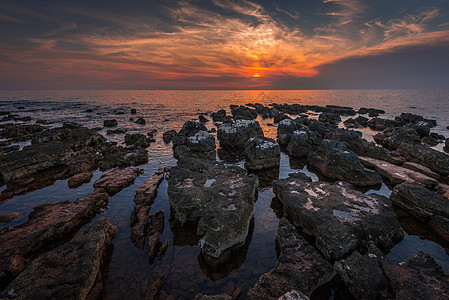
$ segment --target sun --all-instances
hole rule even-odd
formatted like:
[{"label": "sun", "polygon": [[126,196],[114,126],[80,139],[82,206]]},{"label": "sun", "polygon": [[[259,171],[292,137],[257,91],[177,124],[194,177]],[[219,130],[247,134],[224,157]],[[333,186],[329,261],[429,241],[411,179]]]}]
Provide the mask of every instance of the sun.
[{"label": "sun", "polygon": [[255,73],[251,76],[256,78],[261,77],[261,74],[259,73]]}]

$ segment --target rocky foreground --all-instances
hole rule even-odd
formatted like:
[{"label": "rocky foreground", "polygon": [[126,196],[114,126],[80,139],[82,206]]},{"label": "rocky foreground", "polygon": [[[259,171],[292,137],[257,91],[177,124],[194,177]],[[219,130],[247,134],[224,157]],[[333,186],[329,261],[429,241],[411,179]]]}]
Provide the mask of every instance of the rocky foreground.
[{"label": "rocky foreground", "polygon": [[[431,256],[421,252],[401,263],[391,263],[384,255],[404,238],[404,226],[399,209],[432,234],[432,240],[446,248],[449,243],[449,155],[431,147],[444,142],[448,151],[448,139],[431,131],[437,122],[418,115],[403,113],[394,120],[379,118],[385,111],[364,107],[357,111],[350,107],[273,104],[267,106],[251,103],[244,106],[230,105],[230,115],[223,109],[209,115],[217,129],[204,126],[210,120],[202,113],[198,122],[188,120],[179,131],[168,131],[163,134],[164,143],[173,142],[173,155],[178,161],[176,166],[160,169],[137,188],[134,198],[134,209],[130,217],[130,239],[138,249],[147,251],[150,264],[162,257],[169,246],[168,241],[161,241],[166,215],[161,211],[150,213],[159,186],[165,178],[168,183],[168,200],[173,213],[171,223],[176,225],[179,233],[183,227],[193,227],[199,241],[202,262],[213,269],[233,262],[233,252],[246,249],[250,240],[258,186],[272,187],[276,197],[273,202],[280,219],[276,239],[278,258],[274,268],[259,278],[254,286],[246,291],[236,288],[232,295],[197,295],[197,299],[236,299],[240,296],[255,299],[313,299],[316,291],[325,285],[333,285],[336,296],[360,299],[449,299],[449,278]],[[72,124],[50,129],[44,121],[35,124],[1,123],[0,183],[5,186],[0,195],[0,205],[12,198],[53,184],[56,180],[67,179],[70,189],[90,182],[94,169],[108,171],[92,184],[94,191],[71,202],[67,201],[36,206],[25,223],[0,230],[0,298],[8,299],[61,298],[98,299],[104,296],[104,275],[117,229],[106,216],[96,217],[107,207],[108,199],[130,185],[143,173],[142,169],[128,167],[148,163],[148,148],[154,140],[152,134],[126,134],[123,146],[111,143],[95,130]],[[321,180],[314,181],[302,173],[295,173],[282,180],[278,179],[281,150],[304,162]],[[155,277],[145,293],[147,299],[158,299],[164,281],[163,274]],[[259,123],[260,119],[272,119],[277,131],[276,140],[266,137]],[[390,197],[361,192],[386,183],[393,190]],[[24,122],[30,120],[4,112],[4,121]],[[244,168],[224,163],[229,158],[241,158],[245,160]],[[365,140],[361,132],[354,129],[377,131],[372,141]],[[18,216],[13,213],[0,216],[0,222],[9,222]],[[104,127],[117,127],[117,120],[105,120]],[[15,143],[30,141],[22,150]],[[91,222],[87,230],[78,232],[80,228]],[[118,129],[110,129],[107,134],[116,134]]]}]

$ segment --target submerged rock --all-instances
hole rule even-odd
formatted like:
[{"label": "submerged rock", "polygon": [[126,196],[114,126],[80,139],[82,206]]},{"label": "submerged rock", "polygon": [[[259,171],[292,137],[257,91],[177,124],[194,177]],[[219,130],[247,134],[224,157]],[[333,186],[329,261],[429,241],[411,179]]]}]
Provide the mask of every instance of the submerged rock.
[{"label": "submerged rock", "polygon": [[274,168],[279,166],[280,162],[280,148],[279,144],[272,139],[255,137],[256,138],[250,138],[246,143],[245,148],[245,152],[247,159],[245,163],[245,167],[249,170],[254,170],[269,169]]},{"label": "submerged rock", "polygon": [[199,219],[197,232],[203,236],[199,243],[203,253],[217,259],[224,250],[244,243],[249,231],[250,222],[253,216],[254,210],[255,193],[258,185],[257,177],[253,175],[247,175],[245,170],[238,167],[225,167],[222,163],[193,159],[195,162],[185,163],[171,169],[168,181],[168,193],[170,205],[174,209],[176,218],[183,224],[189,221],[195,221]]},{"label": "submerged rock", "polygon": [[339,142],[335,140],[324,140],[316,152],[310,154],[308,166],[317,171],[329,179],[346,181],[358,186],[367,186],[378,185],[382,183],[382,177],[374,171],[368,169],[363,166],[356,154],[348,149],[348,145],[343,142]]},{"label": "submerged rock", "polygon": [[[100,268],[103,264],[107,246],[111,244],[114,237],[118,229],[109,223],[108,217],[104,216],[93,222],[89,229],[74,237],[64,248],[52,251],[40,256],[29,265],[5,290],[6,292],[14,291],[14,299],[86,299],[89,295],[93,298],[100,296],[94,292],[102,290],[102,276]],[[101,285],[98,287],[94,286],[97,284]]]},{"label": "submerged rock", "polygon": [[350,184],[341,182],[337,184],[332,184],[306,181],[304,177],[298,176],[274,181],[274,191],[277,197],[283,204],[284,213],[288,220],[307,234],[315,237],[317,247],[327,259],[340,259],[355,250],[364,248],[368,243],[374,243],[386,251],[403,238],[404,234],[392,207],[390,200],[382,196],[374,194],[366,195],[353,189]]},{"label": "submerged rock", "polygon": [[201,158],[215,160],[216,156],[215,147],[215,139],[213,135],[207,132],[207,128],[202,123],[190,121],[186,121],[181,130],[178,132],[173,141],[173,147],[174,157],[178,159],[182,159],[186,157]]},{"label": "submerged rock", "polygon": [[219,127],[217,133],[217,137],[220,142],[221,147],[238,152],[243,152],[246,143],[250,138],[257,137],[264,137],[262,129],[257,121],[245,120],[238,120],[232,124],[224,124]]},{"label": "submerged rock", "polygon": [[292,290],[297,290],[309,296],[318,287],[329,281],[334,277],[335,273],[330,263],[325,260],[318,251],[307,243],[299,234],[294,226],[286,219],[282,218],[279,223],[276,240],[279,251],[279,256],[275,268],[260,277],[256,284],[248,293],[248,299],[277,299],[286,293]]}]

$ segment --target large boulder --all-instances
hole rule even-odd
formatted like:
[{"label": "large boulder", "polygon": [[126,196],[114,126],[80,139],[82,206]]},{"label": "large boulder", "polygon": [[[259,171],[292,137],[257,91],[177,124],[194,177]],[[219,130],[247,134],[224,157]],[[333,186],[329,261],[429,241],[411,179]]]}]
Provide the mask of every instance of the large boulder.
[{"label": "large boulder", "polygon": [[374,171],[364,167],[355,153],[348,149],[348,144],[334,140],[323,140],[319,148],[314,152],[309,155],[309,161],[308,166],[317,171],[329,179],[346,181],[358,186],[367,186],[378,185],[382,183],[382,177]]},{"label": "large boulder", "polygon": [[304,176],[292,176],[286,179],[274,181],[274,192],[283,205],[283,210],[286,218],[305,233],[316,238],[316,246],[327,259],[340,259],[358,249],[364,249],[370,243],[374,243],[384,250],[388,250],[403,238],[404,234],[399,222],[394,212],[390,200],[385,197],[375,194],[366,195],[354,189],[350,184],[342,182],[335,184],[308,181]]},{"label": "large boulder", "polygon": [[196,159],[180,161],[180,166],[171,168],[168,180],[168,191],[169,201],[177,219],[181,224],[185,224],[189,221],[195,221],[199,219],[197,233],[203,236],[199,243],[204,254],[217,259],[226,249],[243,244],[249,232],[250,222],[253,216],[254,210],[255,193],[258,185],[258,181],[255,175],[247,175],[246,171],[238,167],[227,167],[222,163]]},{"label": "large boulder", "polygon": [[279,167],[280,163],[280,148],[279,144],[272,139],[267,138],[263,137],[255,137],[250,139],[246,142],[245,149],[246,158],[245,167],[249,170],[254,170],[269,169]]},{"label": "large boulder", "polygon": [[396,149],[403,144],[413,144],[420,143],[420,137],[416,130],[412,128],[406,127],[400,127],[396,128],[389,128],[379,133],[374,136],[374,140],[379,144],[385,147],[392,149]]},{"label": "large boulder", "polygon": [[187,157],[206,158],[206,159],[215,160],[216,156],[215,145],[215,139],[212,134],[208,133],[207,129],[204,124],[198,122],[186,121],[182,128],[178,133],[173,140],[173,149],[175,158],[180,159]]},{"label": "large boulder", "polygon": [[308,126],[302,125],[299,129],[293,132],[291,139],[287,147],[287,150],[290,155],[296,157],[307,157],[311,151],[312,151],[321,144],[322,140],[320,136],[313,131],[310,130]]},{"label": "large boulder", "polygon": [[277,138],[279,142],[279,144],[283,146],[287,146],[292,138],[293,132],[299,129],[298,122],[295,121],[289,118],[283,120],[279,122],[277,129]]},{"label": "large boulder", "polygon": [[292,290],[298,290],[308,296],[318,287],[329,281],[334,277],[335,273],[330,263],[325,260],[317,250],[313,247],[299,234],[294,226],[286,219],[282,218],[279,223],[276,240],[279,251],[279,256],[275,268],[260,277],[256,284],[248,293],[248,299],[277,299],[286,293]]},{"label": "large boulder", "polygon": [[101,268],[105,263],[104,258],[107,248],[111,243],[117,231],[116,227],[110,224],[107,215],[93,222],[89,229],[76,236],[66,245],[61,249],[55,250],[44,254],[40,256],[29,265],[5,290],[4,298],[25,299],[93,299],[99,297],[102,289],[102,277]]},{"label": "large boulder", "polygon": [[258,122],[253,120],[238,120],[232,124],[224,124],[219,127],[217,133],[217,137],[220,142],[221,147],[237,152],[243,152],[246,143],[250,138],[257,137],[264,137],[263,132]]}]

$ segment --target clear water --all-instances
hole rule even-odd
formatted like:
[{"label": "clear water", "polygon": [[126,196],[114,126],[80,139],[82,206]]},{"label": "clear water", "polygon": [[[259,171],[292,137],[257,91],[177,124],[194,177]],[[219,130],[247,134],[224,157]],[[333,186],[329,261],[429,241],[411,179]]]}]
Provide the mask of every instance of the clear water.
[{"label": "clear water", "polygon": [[[146,252],[136,249],[130,239],[129,219],[134,206],[133,199],[136,189],[160,167],[177,165],[172,155],[171,144],[167,145],[162,141],[162,133],[171,129],[179,130],[186,120],[197,120],[199,114],[226,108],[231,104],[261,103],[265,105],[272,103],[293,103],[317,105],[331,104],[355,107],[372,107],[387,110],[385,117],[392,118],[402,112],[410,112],[436,119],[439,125],[432,130],[448,136],[449,91],[338,91],[0,91],[0,112],[5,110],[24,116],[31,116],[32,120],[24,123],[33,124],[38,118],[53,122],[52,126],[58,126],[65,122],[76,122],[91,128],[102,127],[104,120],[115,118],[118,122],[117,128],[126,129],[128,133],[146,133],[156,128],[156,142],[149,147],[149,163],[139,167],[145,169],[145,173],[136,179],[134,184],[110,198],[108,207],[100,215],[108,215],[112,223],[118,227],[118,233],[114,240],[114,248],[107,279],[106,290],[108,299],[143,298],[148,288],[154,281],[153,275],[163,274],[162,300],[172,294],[177,299],[191,299],[199,292],[207,294],[225,293],[230,294],[240,285],[243,289],[243,300],[247,290],[256,282],[259,276],[274,267],[276,261],[275,238],[278,220],[271,206],[274,195],[269,185],[259,188],[252,233],[245,247],[233,256],[233,261],[218,270],[212,270],[204,264],[197,244],[198,240],[193,229],[181,231],[175,227],[171,228],[172,221],[167,196],[167,181],[163,182],[159,188],[157,197],[150,211],[155,212],[161,210],[165,213],[165,229],[160,242],[168,241],[169,247],[162,259],[149,264]],[[90,183],[75,189],[68,189],[67,180],[59,180],[52,185],[24,195],[17,196],[0,206],[0,215],[12,212],[20,213],[18,219],[8,223],[0,224],[0,228],[17,225],[26,221],[34,206],[46,203],[54,203],[67,200],[72,201],[92,191],[92,183],[104,173],[97,170]],[[402,242],[394,247],[388,257],[392,261],[399,262],[421,251],[431,254],[444,269],[449,273],[449,262],[448,247],[410,232]],[[318,176],[308,170],[303,162],[290,158],[282,152],[278,178],[286,178],[291,172],[303,172],[318,181]],[[258,119],[267,137],[276,138],[276,127],[267,125],[273,121]],[[124,134],[108,135],[103,128],[101,132],[111,141],[124,142]],[[367,191],[389,196],[392,191],[384,184],[379,189]],[[146,125],[136,125],[130,118],[144,117]],[[373,132],[368,129],[363,131],[364,137],[371,139]],[[243,166],[243,162],[238,160],[226,163]],[[129,114],[132,107],[138,111],[136,115]],[[213,124],[209,122],[206,127],[213,128]]]}]

